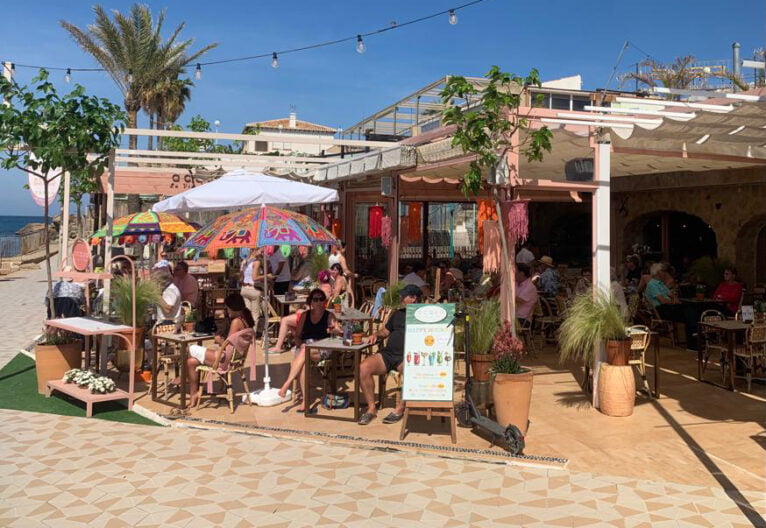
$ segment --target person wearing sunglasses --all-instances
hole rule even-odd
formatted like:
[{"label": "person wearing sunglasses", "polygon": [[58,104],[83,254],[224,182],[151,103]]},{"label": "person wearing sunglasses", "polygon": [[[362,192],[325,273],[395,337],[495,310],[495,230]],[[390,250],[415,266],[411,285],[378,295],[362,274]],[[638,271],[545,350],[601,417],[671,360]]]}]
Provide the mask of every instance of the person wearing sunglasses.
[{"label": "person wearing sunglasses", "polygon": [[[321,289],[317,288],[310,292],[308,299],[310,308],[302,313],[298,321],[294,341],[298,351],[296,356],[291,362],[289,375],[279,391],[279,396],[284,398],[293,381],[297,378],[301,387],[301,393],[305,394],[304,380],[305,354],[305,344],[320,340],[329,337],[330,333],[335,327],[336,323],[334,315],[326,309],[327,296]],[[319,351],[313,350],[311,359],[316,361],[322,358]],[[305,411],[305,401],[295,410],[300,413]]]}]

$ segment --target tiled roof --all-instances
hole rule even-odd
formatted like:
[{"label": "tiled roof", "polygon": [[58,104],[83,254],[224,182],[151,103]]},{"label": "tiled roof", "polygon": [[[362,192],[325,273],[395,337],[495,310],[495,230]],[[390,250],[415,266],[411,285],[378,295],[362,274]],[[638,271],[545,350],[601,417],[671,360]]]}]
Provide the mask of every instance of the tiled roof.
[{"label": "tiled roof", "polygon": [[258,126],[262,129],[279,129],[281,125],[282,130],[294,130],[318,132],[322,132],[335,133],[336,130],[333,128],[308,122],[300,120],[295,120],[295,127],[290,127],[290,118],[283,118],[257,122],[248,123],[245,127],[245,129],[255,128]]}]

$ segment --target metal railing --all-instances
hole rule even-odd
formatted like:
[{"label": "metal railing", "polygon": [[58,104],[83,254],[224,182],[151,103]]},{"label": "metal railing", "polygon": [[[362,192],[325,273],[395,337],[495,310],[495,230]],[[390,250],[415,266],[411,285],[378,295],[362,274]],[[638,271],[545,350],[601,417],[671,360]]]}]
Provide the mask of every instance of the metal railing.
[{"label": "metal railing", "polygon": [[3,259],[19,255],[22,251],[22,241],[20,237],[16,236],[0,236],[0,259]]}]

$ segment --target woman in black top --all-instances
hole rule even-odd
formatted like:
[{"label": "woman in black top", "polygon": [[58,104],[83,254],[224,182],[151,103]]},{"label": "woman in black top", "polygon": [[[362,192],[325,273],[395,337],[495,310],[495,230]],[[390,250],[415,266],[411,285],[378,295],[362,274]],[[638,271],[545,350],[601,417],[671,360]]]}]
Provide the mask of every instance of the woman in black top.
[{"label": "woman in black top", "polygon": [[[302,313],[298,322],[295,334],[294,342],[299,351],[291,363],[289,376],[280,389],[279,395],[284,398],[293,381],[298,378],[301,388],[302,394],[305,394],[304,381],[305,350],[304,343],[309,343],[329,337],[331,331],[335,326],[335,319],[332,313],[326,310],[327,297],[323,291],[317,288],[311,291],[308,297],[310,309]],[[312,353],[312,360],[318,360],[320,355],[315,349]],[[301,405],[296,412],[304,412],[305,408]]]}]

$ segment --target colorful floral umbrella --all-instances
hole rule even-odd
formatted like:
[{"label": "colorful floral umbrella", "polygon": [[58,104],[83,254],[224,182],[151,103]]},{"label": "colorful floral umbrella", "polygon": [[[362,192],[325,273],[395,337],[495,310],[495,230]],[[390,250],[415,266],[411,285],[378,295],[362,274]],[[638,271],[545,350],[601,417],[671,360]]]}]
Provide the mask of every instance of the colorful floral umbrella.
[{"label": "colorful floral umbrella", "polygon": [[269,206],[261,206],[231,213],[220,217],[204,226],[187,241],[183,247],[215,255],[219,249],[236,248],[249,248],[269,246],[307,246],[323,244],[336,244],[337,240],[331,233],[311,218],[299,213]]},{"label": "colorful floral umbrella", "polygon": [[[130,236],[169,235],[195,233],[200,227],[172,213],[159,213],[148,211],[124,216],[114,220],[113,225],[113,236]],[[91,236],[91,242],[97,243],[106,236],[106,225]]]}]

